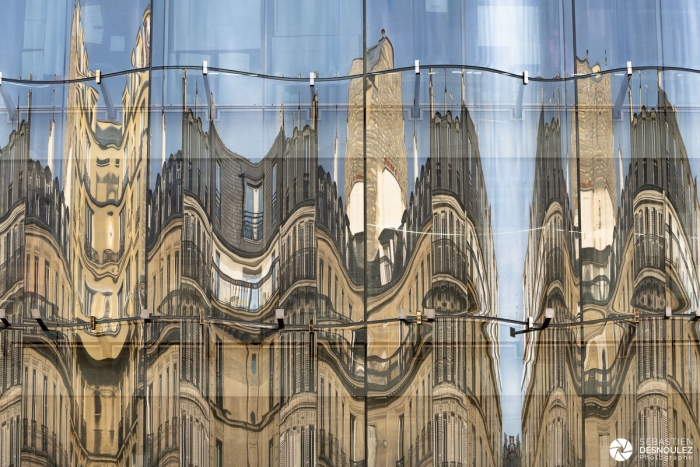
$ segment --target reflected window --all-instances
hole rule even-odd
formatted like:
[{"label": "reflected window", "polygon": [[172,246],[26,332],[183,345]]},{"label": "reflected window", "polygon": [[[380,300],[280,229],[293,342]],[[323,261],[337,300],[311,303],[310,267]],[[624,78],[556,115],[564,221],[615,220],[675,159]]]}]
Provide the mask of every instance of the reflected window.
[{"label": "reflected window", "polygon": [[[268,449],[268,466],[270,467],[274,467],[274,457],[275,459],[274,450],[274,442],[272,438],[269,440]],[[218,467],[222,464],[217,464]]]},{"label": "reflected window", "polygon": [[271,208],[272,206],[272,215],[273,221],[276,217],[277,203],[277,166],[275,163],[272,167],[272,179],[271,183],[272,191]]},{"label": "reflected window", "polygon": [[85,209],[85,241],[86,249],[89,256],[92,250],[93,228],[93,218],[94,212],[86,202]]},{"label": "reflected window", "polygon": [[262,195],[263,191],[261,186],[246,185],[244,220],[244,237],[251,240],[262,240],[263,228]]},{"label": "reflected window", "polygon": [[48,426],[48,377],[44,374],[43,381],[42,407],[42,423],[43,427],[41,428]]},{"label": "reflected window", "polygon": [[215,395],[216,403],[219,407],[223,405],[223,386],[222,388],[223,380],[222,382],[223,374],[223,344],[221,339],[217,337],[216,343],[215,358],[216,384],[215,391]]},{"label": "reflected window", "polygon": [[215,199],[216,217],[220,224],[221,220],[221,166],[219,162],[216,163],[215,180]]}]

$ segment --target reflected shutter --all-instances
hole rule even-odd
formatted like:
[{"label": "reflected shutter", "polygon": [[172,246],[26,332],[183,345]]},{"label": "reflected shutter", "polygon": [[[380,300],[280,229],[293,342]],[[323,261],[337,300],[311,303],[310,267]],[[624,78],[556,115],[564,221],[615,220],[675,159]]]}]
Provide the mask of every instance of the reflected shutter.
[{"label": "reflected shutter", "polygon": [[451,448],[450,459],[453,463],[457,460],[456,451],[458,444],[456,436],[456,419],[454,415],[449,418],[450,422],[450,443],[452,446]]},{"label": "reflected shutter", "polygon": [[304,427],[302,433],[303,437],[302,442],[302,450],[303,454],[302,461],[302,465],[305,467],[310,467],[310,460],[311,456],[310,445],[309,432],[307,427]]},{"label": "reflected shutter", "polygon": [[659,378],[666,379],[666,345],[667,339],[666,322],[660,322],[660,335],[658,336],[660,352],[659,369]]},{"label": "reflected shutter", "polygon": [[12,344],[12,353],[14,360],[14,364],[13,368],[14,376],[12,381],[13,385],[20,385],[20,372],[22,357],[21,335],[21,331],[15,331],[13,340]]},{"label": "reflected shutter", "polygon": [[303,339],[302,341],[302,345],[296,345],[294,353],[295,355],[294,369],[295,381],[295,393],[300,392],[301,388],[301,377],[300,373],[301,365],[301,354],[302,350],[301,348],[303,345]]},{"label": "reflected shutter", "polygon": [[553,448],[554,440],[552,439],[553,437],[553,433],[552,424],[547,425],[547,435],[546,439],[547,439],[548,461],[550,465],[554,465]]},{"label": "reflected shutter", "polygon": [[309,367],[311,363],[310,358],[310,334],[304,333],[303,341],[302,342],[304,355],[302,364],[304,367],[304,391],[309,391]]},{"label": "reflected shutter", "polygon": [[442,383],[443,379],[444,357],[444,322],[437,322],[438,330],[438,343],[437,341],[438,349],[438,369],[437,373],[438,377],[437,379],[438,384]]},{"label": "reflected shutter", "polygon": [[[10,346],[6,346],[7,332],[0,334],[0,354],[2,357],[2,366],[0,369],[0,392],[3,392],[7,387],[7,382],[6,375],[8,368],[8,361],[11,366],[14,366],[14,360],[8,351]],[[4,433],[3,435],[3,445],[4,443]],[[4,449],[1,451],[4,453]]]},{"label": "reflected shutter", "polygon": [[280,435],[279,448],[279,456],[280,464],[279,462],[280,467],[286,467],[286,449],[285,434]]},{"label": "reflected shutter", "polygon": [[666,409],[661,409],[661,429],[660,438],[667,438],[668,436],[668,416],[667,418],[668,413]]},{"label": "reflected shutter", "polygon": [[466,421],[462,421],[462,459],[463,465],[467,466],[468,458],[468,429]]},{"label": "reflected shutter", "polygon": [[443,415],[438,413],[436,422],[437,432],[437,441],[436,445],[438,454],[438,465],[442,466],[445,461],[445,454],[443,450],[443,442],[445,434],[443,430]]}]

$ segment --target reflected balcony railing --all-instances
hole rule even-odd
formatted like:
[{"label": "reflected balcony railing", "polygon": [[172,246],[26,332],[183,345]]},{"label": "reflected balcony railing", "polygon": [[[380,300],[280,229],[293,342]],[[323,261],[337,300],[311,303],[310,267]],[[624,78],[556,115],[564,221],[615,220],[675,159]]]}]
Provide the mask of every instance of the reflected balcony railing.
[{"label": "reflected balcony railing", "polygon": [[277,275],[278,267],[278,260],[275,260],[271,265],[267,274],[255,283],[239,279],[233,279],[215,265],[213,266],[212,289],[212,296],[219,302],[238,310],[246,311],[252,313],[257,313],[271,303],[277,291],[279,282]]},{"label": "reflected balcony railing", "polygon": [[22,246],[13,253],[4,263],[0,265],[0,296],[2,296],[18,282],[24,278],[24,246]]},{"label": "reflected balcony railing", "polygon": [[652,268],[663,271],[665,264],[665,238],[652,234],[643,234],[638,236],[635,242],[635,276],[638,276],[643,269],[648,268]]},{"label": "reflected balcony railing", "polygon": [[92,246],[91,241],[90,239],[86,239],[84,243],[84,246],[85,254],[88,260],[95,263],[100,263],[100,259],[99,254]]},{"label": "reflected balcony railing", "polygon": [[583,299],[586,301],[591,301],[604,302],[608,296],[610,291],[610,279],[604,275],[600,275],[590,280],[586,280],[582,281]]},{"label": "reflected balcony railing", "polygon": [[442,238],[433,241],[433,266],[434,274],[446,274],[451,276],[458,281],[465,284],[472,275],[472,270],[475,259],[474,255],[470,247],[466,244],[466,251],[463,251],[459,245],[449,238]]},{"label": "reflected balcony railing", "polygon": [[171,445],[175,448],[178,444],[177,440],[178,438],[178,422],[177,417],[173,417],[172,420],[172,427],[171,434],[172,438]]},{"label": "reflected balcony railing", "polygon": [[[348,463],[346,454],[340,444],[339,440],[329,431],[326,436],[326,431],[322,428],[319,432],[319,443],[323,448],[319,452],[319,457],[326,465],[334,467],[348,467]],[[351,461],[349,465],[353,466],[358,466],[363,464],[352,463],[355,461]],[[328,448],[327,455],[325,449],[326,441],[328,442]]]},{"label": "reflected balcony railing", "polygon": [[[593,368],[585,371],[583,377],[584,393],[586,396],[595,397],[604,400],[608,400],[615,396],[620,379],[624,380],[627,374],[620,366],[624,366],[631,359],[631,354],[634,350],[633,342],[637,333],[631,332],[626,332],[622,336],[619,342],[618,352],[615,358],[615,363],[605,369]],[[579,361],[575,364],[580,365],[583,363]]]},{"label": "reflected balcony railing", "polygon": [[394,264],[391,259],[387,256],[382,256],[379,260],[380,278],[382,286],[388,283],[391,282],[393,276]]},{"label": "reflected balcony railing", "polygon": [[207,259],[205,255],[193,241],[182,241],[183,269],[183,276],[194,280],[206,292],[210,283],[209,275],[210,273],[207,267]]},{"label": "reflected balcony railing", "polygon": [[343,314],[344,309],[340,312],[336,311],[330,298],[322,294],[316,294],[316,316],[317,322],[326,322],[330,321],[348,323],[352,321],[350,317]]},{"label": "reflected balcony railing", "polygon": [[390,356],[386,358],[371,356],[367,356],[367,381],[368,387],[374,390],[385,390],[394,386],[398,381],[402,379],[411,368],[411,364],[414,358],[419,358],[424,359],[428,357],[432,349],[430,346],[426,347],[425,343],[432,338],[432,327],[427,324],[423,324],[421,333],[418,337],[412,332],[410,332],[398,349]]},{"label": "reflected balcony railing", "polygon": [[564,257],[562,249],[558,247],[548,250],[545,257],[544,273],[546,284],[550,284],[556,281],[563,281],[564,261]]},{"label": "reflected balcony railing", "polygon": [[245,211],[243,217],[243,237],[250,240],[258,241],[263,239],[263,213],[261,212],[257,213]]},{"label": "reflected balcony railing", "polygon": [[272,194],[271,203],[271,211],[272,215],[271,217],[273,224],[277,219],[277,212],[278,200],[276,188],[275,190]]},{"label": "reflected balcony railing", "polygon": [[115,252],[110,249],[106,249],[103,251],[102,262],[103,264],[113,262],[115,263],[120,261],[124,253],[124,249],[122,245],[119,251]]},{"label": "reflected balcony railing", "polygon": [[63,321],[67,322],[67,320],[60,320],[58,313],[58,306],[51,302],[43,296],[35,292],[25,292],[24,295],[25,301],[27,305],[25,313],[25,319],[32,319],[31,310],[34,309],[38,309],[43,319],[53,322]]},{"label": "reflected balcony railing", "polygon": [[354,346],[339,333],[320,330],[316,332],[318,345],[318,356],[319,360],[328,361],[330,356],[325,352],[330,351],[334,358],[337,359],[349,378],[359,383],[364,383],[365,358],[364,357],[364,343],[359,343]]},{"label": "reflected balcony railing", "polygon": [[599,369],[591,369],[585,372],[584,381],[584,393],[587,395],[604,396],[610,393],[611,382],[610,381],[610,374],[607,370]]},{"label": "reflected balcony railing", "polygon": [[296,282],[303,280],[310,280],[315,278],[316,248],[310,247],[306,247],[293,252],[281,265],[279,278],[281,292],[284,293],[290,289]]},{"label": "reflected balcony railing", "polygon": [[41,429],[41,451],[45,453],[49,453],[48,438],[48,427],[42,424]]}]

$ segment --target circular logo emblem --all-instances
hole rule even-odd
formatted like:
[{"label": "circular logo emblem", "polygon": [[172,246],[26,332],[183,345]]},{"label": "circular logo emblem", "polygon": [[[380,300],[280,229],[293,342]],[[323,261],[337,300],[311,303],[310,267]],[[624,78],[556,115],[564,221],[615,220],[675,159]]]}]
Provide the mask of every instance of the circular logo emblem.
[{"label": "circular logo emblem", "polygon": [[610,454],[613,459],[617,461],[624,461],[630,458],[632,454],[633,450],[631,443],[627,440],[623,438],[620,438],[613,441],[610,446]]}]

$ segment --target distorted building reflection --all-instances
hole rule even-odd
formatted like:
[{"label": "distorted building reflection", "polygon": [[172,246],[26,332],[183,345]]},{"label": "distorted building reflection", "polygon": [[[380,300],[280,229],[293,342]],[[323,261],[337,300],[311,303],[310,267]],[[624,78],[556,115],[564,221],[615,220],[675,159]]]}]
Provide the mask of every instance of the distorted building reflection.
[{"label": "distorted building reflection", "polygon": [[[569,153],[562,144],[563,120],[565,113],[557,96],[557,104],[546,109],[543,102],[539,115],[533,196],[530,208],[530,226],[523,278],[523,314],[541,322],[547,308],[553,309],[555,323],[572,323],[577,319],[579,294],[579,260],[574,227],[578,223],[573,215],[570,203],[571,188],[564,170],[574,164],[568,164]],[[571,465],[578,451],[575,442],[580,431],[580,406],[571,396],[576,383],[575,375],[568,371],[567,360],[576,357],[566,346],[575,344],[575,333],[571,327],[525,334],[522,423],[522,452],[524,465]]]},{"label": "distorted building reflection", "polygon": [[[563,222],[550,229],[546,214],[533,219],[530,226],[543,228],[531,231],[524,279],[525,314],[540,317],[546,308],[554,308],[556,323],[589,322],[585,327],[572,326],[529,334],[526,339],[523,419],[523,458],[526,465],[611,465],[615,462],[609,453],[611,442],[618,438],[633,440],[683,439],[692,444],[698,437],[697,374],[693,371],[699,355],[696,324],[682,316],[696,313],[698,280],[693,266],[698,248],[695,220],[698,214],[697,190],[679,127],[677,110],[667,98],[659,72],[657,108],[634,103],[630,83],[623,90],[629,100],[629,122],[614,123],[610,75],[600,75],[598,64],[590,68],[587,59],[578,62],[579,68],[591,75],[579,84],[578,135],[579,168],[562,160],[558,117],[547,125],[541,117],[538,135],[538,168],[532,212],[563,213]],[[577,218],[568,207],[568,197],[562,186],[561,167],[574,167],[571,179],[580,183],[579,198],[573,185],[574,211],[581,209],[581,258],[575,252]],[[612,144],[615,130],[629,124],[629,156]],[[641,455],[636,450],[631,459],[636,465],[686,465],[683,460],[658,461]],[[548,250],[563,247],[563,262],[547,261]],[[545,152],[550,139],[555,139],[555,153]]]},{"label": "distorted building reflection", "polygon": [[[699,439],[699,390],[698,305],[698,195],[681,114],[668,97],[659,73],[655,98],[636,101],[632,86],[653,85],[649,76],[606,73],[586,59],[576,61],[577,77],[556,83],[533,78],[537,94],[536,118],[484,119],[501,110],[499,99],[467,98],[466,68],[395,71],[394,46],[386,33],[346,67],[348,75],[309,83],[282,76],[264,77],[196,66],[151,67],[151,7],[140,8],[136,30],[124,30],[108,47],[128,43],[131,71],[102,74],[95,28],[98,14],[87,1],[69,7],[67,81],[12,80],[1,84],[6,122],[0,147],[0,311],[7,323],[0,327],[0,466],[149,466],[414,467],[613,465],[609,444],[615,439]],[[551,309],[554,318],[548,329],[524,333],[521,432],[504,435],[500,345],[499,273],[495,237],[502,206],[490,204],[487,187],[494,186],[494,140],[516,138],[526,128],[521,147],[534,143],[532,188],[522,274],[522,318],[542,322]],[[632,465],[668,465],[641,458],[635,452]],[[473,95],[491,85],[474,76]],[[347,117],[347,128],[338,127],[338,107]],[[413,109],[407,104],[408,86],[415,86]],[[565,101],[574,89],[576,107]],[[343,150],[337,134],[348,137]]]},{"label": "distorted building reflection", "polygon": [[[31,89],[25,95],[7,144],[2,147],[1,303],[12,326],[0,332],[2,353],[0,459],[4,465],[224,465],[232,457],[258,465],[304,466],[421,465],[499,465],[502,461],[498,334],[490,318],[498,314],[498,285],[491,222],[477,133],[464,99],[456,109],[435,110],[432,76],[430,84],[430,120],[424,123],[431,147],[410,194],[401,105],[402,74],[381,74],[369,80],[373,115],[366,150],[362,142],[362,77],[348,80],[348,140],[345,159],[345,203],[336,178],[319,163],[319,93],[294,109],[279,108],[279,131],[265,154],[241,155],[228,148],[219,132],[215,92],[199,93],[204,74],[176,70],[182,97],[172,138],[180,137],[175,153],[149,161],[149,72],[133,71],[124,81],[106,77],[98,84],[89,59],[80,4],[72,12],[70,84],[57,88],[69,104],[63,112],[53,109],[47,129],[37,124],[32,131],[47,133],[37,161],[29,157],[33,107]],[[150,9],[145,9],[132,54],[133,67],[148,66]],[[386,36],[367,52],[375,72],[393,69],[393,45]],[[437,311],[435,323],[396,322],[399,309],[406,309],[411,318],[431,307]],[[365,202],[363,150],[372,156]],[[276,309],[283,309],[289,329],[276,330]],[[292,113],[293,129],[285,128],[286,113]],[[36,328],[36,313],[50,331]],[[115,88],[121,92],[121,104],[114,106]],[[364,221],[364,204],[372,218]]]}]

